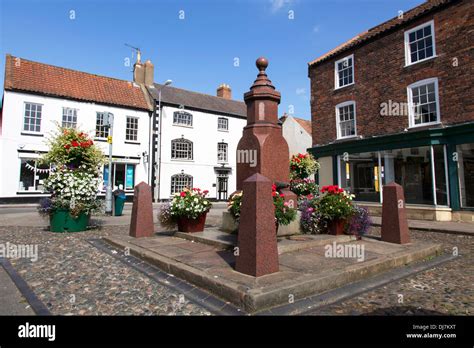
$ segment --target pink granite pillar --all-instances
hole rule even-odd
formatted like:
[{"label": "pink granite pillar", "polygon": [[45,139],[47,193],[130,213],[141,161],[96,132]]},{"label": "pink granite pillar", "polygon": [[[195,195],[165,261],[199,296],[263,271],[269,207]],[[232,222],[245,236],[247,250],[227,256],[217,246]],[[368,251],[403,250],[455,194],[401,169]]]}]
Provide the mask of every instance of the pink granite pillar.
[{"label": "pink granite pillar", "polygon": [[131,220],[130,226],[129,235],[136,238],[149,237],[154,234],[153,213],[151,187],[144,182],[142,182],[135,186]]},{"label": "pink granite pillar", "polygon": [[406,215],[404,191],[402,187],[394,182],[383,186],[382,226],[381,231],[381,237],[382,241],[400,244],[405,244],[410,242],[408,224]]},{"label": "pink granite pillar", "polygon": [[276,272],[279,270],[278,254],[273,198],[272,197],[272,183],[269,179],[258,173],[256,173],[243,182],[243,200],[242,202],[238,236],[238,254],[236,257],[236,271],[257,277]]},{"label": "pink granite pillar", "polygon": [[257,78],[254,82],[249,91],[244,94],[244,99],[247,106],[247,124],[244,128],[242,137],[239,142],[237,149],[237,190],[242,190],[243,181],[255,173],[259,173],[263,175],[273,182],[289,182],[289,150],[288,145],[282,134],[282,129],[278,122],[278,106],[281,98],[280,94],[275,88],[269,79],[265,71],[268,66],[268,60],[262,57],[257,59],[256,65],[259,70]]}]

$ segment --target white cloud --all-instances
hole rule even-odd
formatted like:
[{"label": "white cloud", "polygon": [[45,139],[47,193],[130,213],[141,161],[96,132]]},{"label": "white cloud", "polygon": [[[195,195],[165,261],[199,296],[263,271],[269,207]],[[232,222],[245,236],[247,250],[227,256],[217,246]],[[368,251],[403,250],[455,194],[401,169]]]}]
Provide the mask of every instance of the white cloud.
[{"label": "white cloud", "polygon": [[269,0],[271,4],[271,10],[272,12],[276,12],[285,7],[286,6],[292,5],[295,1],[296,0]]},{"label": "white cloud", "polygon": [[296,90],[296,94],[299,95],[305,95],[306,93],[306,89],[304,88],[297,88]]}]

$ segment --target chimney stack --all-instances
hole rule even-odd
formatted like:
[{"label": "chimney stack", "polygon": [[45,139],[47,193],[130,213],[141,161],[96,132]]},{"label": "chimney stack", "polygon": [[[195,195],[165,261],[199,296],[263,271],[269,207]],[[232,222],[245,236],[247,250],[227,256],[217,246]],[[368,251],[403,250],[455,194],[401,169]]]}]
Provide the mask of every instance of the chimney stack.
[{"label": "chimney stack", "polygon": [[154,66],[150,60],[147,60],[144,65],[144,72],[145,70],[144,77],[144,82],[146,86],[150,86],[153,85],[154,81]]},{"label": "chimney stack", "polygon": [[145,68],[141,62],[141,53],[139,49],[137,52],[137,60],[135,64],[134,63],[133,76],[133,81],[138,84],[143,84],[145,81]]},{"label": "chimney stack", "polygon": [[232,99],[232,92],[230,86],[226,84],[221,84],[217,89],[217,97],[225,98],[226,99]]}]

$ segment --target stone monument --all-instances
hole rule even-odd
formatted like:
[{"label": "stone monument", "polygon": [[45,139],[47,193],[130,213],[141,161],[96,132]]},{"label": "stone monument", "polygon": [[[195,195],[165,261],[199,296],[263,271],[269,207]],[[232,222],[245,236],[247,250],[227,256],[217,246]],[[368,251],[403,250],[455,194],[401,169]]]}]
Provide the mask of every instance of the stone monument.
[{"label": "stone monument", "polygon": [[269,79],[265,71],[268,66],[268,59],[261,57],[256,60],[256,65],[259,70],[257,78],[254,82],[249,91],[244,94],[244,100],[247,106],[247,124],[244,128],[242,137],[239,142],[237,148],[237,190],[242,190],[243,182],[245,180],[255,173],[259,173],[266,177],[273,182],[289,182],[289,150],[288,145],[282,134],[281,126],[278,123],[278,106],[281,98],[280,94],[275,88]]},{"label": "stone monument", "polygon": [[135,186],[131,220],[130,226],[129,235],[136,238],[147,237],[153,236],[154,232],[153,215],[152,198],[151,187],[144,182],[142,182]]},{"label": "stone monument", "polygon": [[400,244],[405,244],[410,242],[408,224],[406,215],[404,191],[402,187],[394,182],[393,182],[383,186],[382,224],[381,231],[381,237],[382,241]]},{"label": "stone monument", "polygon": [[244,193],[242,202],[238,238],[238,252],[236,255],[236,271],[257,277],[279,271],[278,253],[274,212],[274,208],[272,194],[272,183],[269,179],[258,173],[251,176],[243,182],[243,191]]}]

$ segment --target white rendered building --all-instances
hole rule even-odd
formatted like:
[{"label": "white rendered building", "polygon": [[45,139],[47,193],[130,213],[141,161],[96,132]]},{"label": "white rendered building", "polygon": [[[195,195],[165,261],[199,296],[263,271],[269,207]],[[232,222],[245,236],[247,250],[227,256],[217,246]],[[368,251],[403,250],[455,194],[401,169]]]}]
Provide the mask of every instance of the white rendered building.
[{"label": "white rendered building", "polygon": [[[108,154],[107,131],[101,124],[104,113],[111,112],[114,116],[113,147],[113,167],[112,178],[114,186],[123,184],[128,194],[132,195],[134,186],[142,181],[148,182],[149,166],[147,162],[149,147],[149,128],[152,106],[148,101],[142,87],[132,82],[105,77],[39,63],[7,55],[5,67],[5,81],[0,120],[0,202],[36,202],[38,198],[46,195],[43,190],[43,179],[49,175],[49,168],[42,167],[37,161],[40,156],[48,150],[47,140],[57,128],[57,124],[65,126],[75,127],[91,135],[95,142]],[[104,168],[104,180],[108,175],[108,168]],[[97,188],[105,194],[104,184]]]}]

